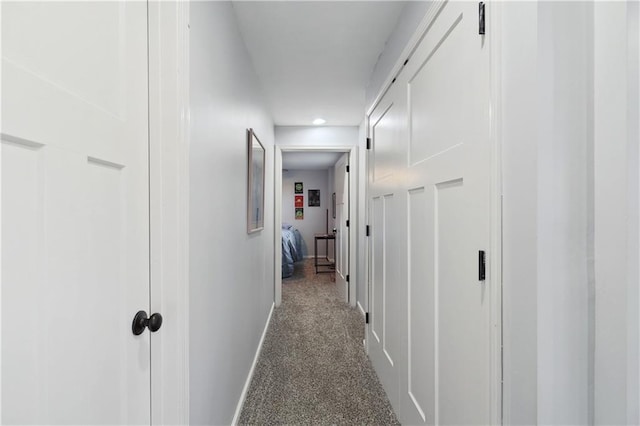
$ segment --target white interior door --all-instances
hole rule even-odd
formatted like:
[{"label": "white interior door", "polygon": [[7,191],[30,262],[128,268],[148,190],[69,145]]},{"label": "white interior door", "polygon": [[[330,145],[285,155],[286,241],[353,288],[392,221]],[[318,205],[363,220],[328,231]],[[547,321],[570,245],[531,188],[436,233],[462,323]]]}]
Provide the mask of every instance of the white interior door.
[{"label": "white interior door", "polygon": [[3,2],[2,7],[2,338],[2,419],[3,424],[150,424],[150,332],[135,337],[130,330],[134,313],[149,308],[148,116],[147,99],[147,5],[143,2]]},{"label": "white interior door", "polygon": [[[370,352],[401,421],[407,424],[490,424],[490,326],[489,307],[491,282],[479,279],[479,251],[486,251],[489,245],[489,198],[490,176],[488,48],[478,30],[478,3],[464,2],[434,3],[433,18],[425,36],[390,90],[371,116],[370,128],[373,144],[370,180],[370,216],[372,220],[372,242]],[[393,314],[398,307],[402,315]]]},{"label": "white interior door", "polygon": [[345,302],[348,302],[348,291],[347,276],[349,273],[349,229],[346,225],[346,221],[349,220],[349,176],[346,170],[349,154],[343,154],[334,167],[335,178],[336,206],[336,222],[335,259],[336,281],[340,296]]},{"label": "white interior door", "polygon": [[401,190],[402,169],[401,152],[405,135],[406,111],[403,93],[397,90],[397,86],[392,86],[370,116],[370,133],[372,144],[369,161],[369,184],[368,201],[370,228],[369,249],[370,272],[368,345],[370,358],[396,411],[399,403],[399,367],[402,360],[401,332],[406,325],[403,321],[406,302],[402,293],[406,287],[403,283],[403,262],[401,233],[406,233],[402,227],[407,221],[402,216],[403,194]]}]

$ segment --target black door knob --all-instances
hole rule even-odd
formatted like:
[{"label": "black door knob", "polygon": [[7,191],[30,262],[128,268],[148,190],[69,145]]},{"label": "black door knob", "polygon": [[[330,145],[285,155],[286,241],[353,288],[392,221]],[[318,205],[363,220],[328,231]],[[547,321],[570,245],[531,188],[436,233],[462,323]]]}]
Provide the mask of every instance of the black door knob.
[{"label": "black door knob", "polygon": [[134,317],[132,324],[132,331],[134,335],[140,335],[144,330],[147,326],[151,332],[155,332],[160,329],[163,320],[161,315],[157,313],[152,314],[150,319],[145,311],[141,310],[142,311],[138,311]]},{"label": "black door knob", "polygon": [[151,332],[155,332],[159,330],[162,325],[163,319],[160,313],[155,313],[153,314],[152,314],[148,321],[148,325],[147,323],[148,328]]}]

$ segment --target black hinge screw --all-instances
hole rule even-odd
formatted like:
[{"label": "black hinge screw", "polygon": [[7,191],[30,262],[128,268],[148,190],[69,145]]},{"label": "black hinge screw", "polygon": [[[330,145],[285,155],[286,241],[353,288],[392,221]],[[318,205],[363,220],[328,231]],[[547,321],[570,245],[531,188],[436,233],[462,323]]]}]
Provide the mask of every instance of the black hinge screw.
[{"label": "black hinge screw", "polygon": [[365,317],[365,323],[368,324],[369,324],[369,314],[370,313],[366,312]]},{"label": "black hinge screw", "polygon": [[371,149],[371,138],[367,138],[366,141],[366,149],[369,150]]},{"label": "black hinge screw", "polygon": [[370,226],[368,225],[367,224],[365,230],[367,238],[369,235],[370,237]]}]

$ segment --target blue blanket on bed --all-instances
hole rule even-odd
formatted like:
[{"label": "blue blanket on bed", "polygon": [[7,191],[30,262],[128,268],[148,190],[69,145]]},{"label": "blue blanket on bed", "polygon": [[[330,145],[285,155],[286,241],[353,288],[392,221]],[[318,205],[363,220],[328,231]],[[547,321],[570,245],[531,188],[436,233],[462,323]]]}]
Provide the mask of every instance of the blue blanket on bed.
[{"label": "blue blanket on bed", "polygon": [[306,252],[306,247],[299,231],[292,227],[283,224],[282,231],[282,277],[285,278],[290,277],[293,273],[294,267],[294,263],[304,259]]}]

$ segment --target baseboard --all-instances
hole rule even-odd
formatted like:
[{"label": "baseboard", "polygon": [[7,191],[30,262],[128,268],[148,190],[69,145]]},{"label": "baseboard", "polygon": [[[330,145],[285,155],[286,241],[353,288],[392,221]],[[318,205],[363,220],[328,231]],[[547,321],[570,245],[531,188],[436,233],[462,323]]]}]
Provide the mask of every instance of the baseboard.
[{"label": "baseboard", "polygon": [[357,308],[358,306],[359,310],[363,316],[365,316],[365,312],[362,306],[358,300],[357,304]]},{"label": "baseboard", "polygon": [[253,377],[256,365],[260,355],[266,335],[272,316],[274,310],[275,304],[272,304],[264,329],[261,337],[259,343],[252,365],[249,372],[238,402],[231,425],[237,425],[239,420],[243,405],[245,401],[247,393]]}]

